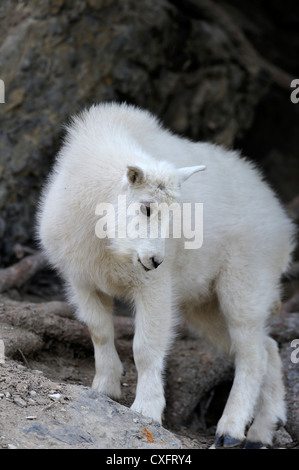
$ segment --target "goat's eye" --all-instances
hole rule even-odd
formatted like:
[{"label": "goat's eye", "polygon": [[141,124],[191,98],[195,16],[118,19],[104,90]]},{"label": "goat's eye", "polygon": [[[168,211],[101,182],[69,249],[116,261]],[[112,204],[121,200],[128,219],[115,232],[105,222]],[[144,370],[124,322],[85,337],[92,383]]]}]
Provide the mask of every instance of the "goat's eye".
[{"label": "goat's eye", "polygon": [[141,207],[141,212],[149,218],[151,214],[151,210],[149,205],[146,205],[142,204]]}]

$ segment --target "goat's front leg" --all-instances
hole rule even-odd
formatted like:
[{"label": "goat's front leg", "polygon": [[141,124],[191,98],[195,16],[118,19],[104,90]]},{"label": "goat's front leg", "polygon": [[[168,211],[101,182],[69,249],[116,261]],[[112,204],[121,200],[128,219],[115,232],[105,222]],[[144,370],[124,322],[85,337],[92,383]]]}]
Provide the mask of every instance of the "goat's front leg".
[{"label": "goat's front leg", "polygon": [[152,286],[135,297],[136,316],[135,333],[133,344],[133,348],[134,358],[138,374],[136,397],[134,402],[131,408],[136,411],[161,423],[162,413],[165,406],[165,402],[162,376],[165,356],[171,341],[173,321],[171,303],[171,291],[170,282],[166,283],[165,278],[158,285]]},{"label": "goat's front leg", "polygon": [[99,291],[80,286],[73,287],[74,299],[78,307],[78,316],[83,322],[87,324],[92,340],[94,346],[95,366],[96,373],[92,384],[92,388],[113,398],[119,398],[121,395],[120,381],[123,370],[123,368],[115,347],[114,340],[113,305],[113,299],[109,296]]}]

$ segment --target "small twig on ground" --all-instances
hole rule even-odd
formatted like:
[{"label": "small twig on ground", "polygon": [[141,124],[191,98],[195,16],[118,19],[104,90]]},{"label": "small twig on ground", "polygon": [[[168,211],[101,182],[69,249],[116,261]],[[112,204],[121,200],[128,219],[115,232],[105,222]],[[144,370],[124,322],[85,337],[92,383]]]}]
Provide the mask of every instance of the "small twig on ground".
[{"label": "small twig on ground", "polygon": [[18,349],[19,354],[20,353],[25,364],[28,369],[32,369],[32,368],[28,362],[26,358],[21,349]]}]

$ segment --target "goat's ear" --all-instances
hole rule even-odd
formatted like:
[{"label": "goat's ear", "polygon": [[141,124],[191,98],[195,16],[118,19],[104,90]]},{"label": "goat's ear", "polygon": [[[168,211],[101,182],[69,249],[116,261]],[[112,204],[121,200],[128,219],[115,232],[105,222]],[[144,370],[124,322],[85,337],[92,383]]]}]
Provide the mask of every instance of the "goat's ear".
[{"label": "goat's ear", "polygon": [[127,166],[127,178],[130,184],[139,184],[143,182],[144,178],[144,173],[142,169],[140,167],[136,166]]},{"label": "goat's ear", "polygon": [[195,173],[199,171],[202,171],[206,169],[206,166],[204,165],[198,165],[200,166],[185,167],[177,170],[179,178],[179,183],[181,184],[184,182]]}]

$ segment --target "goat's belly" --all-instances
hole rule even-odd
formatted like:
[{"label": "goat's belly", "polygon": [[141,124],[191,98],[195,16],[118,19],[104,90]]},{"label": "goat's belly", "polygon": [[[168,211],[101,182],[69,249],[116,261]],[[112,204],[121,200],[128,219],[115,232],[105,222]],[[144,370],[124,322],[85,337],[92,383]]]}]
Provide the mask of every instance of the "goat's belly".
[{"label": "goat's belly", "polygon": [[230,339],[226,321],[218,301],[217,295],[215,293],[210,295],[211,296],[200,302],[194,302],[193,299],[184,301],[180,306],[180,311],[183,316],[195,331],[201,336],[206,338],[218,348],[224,352],[229,353],[230,349]]}]

